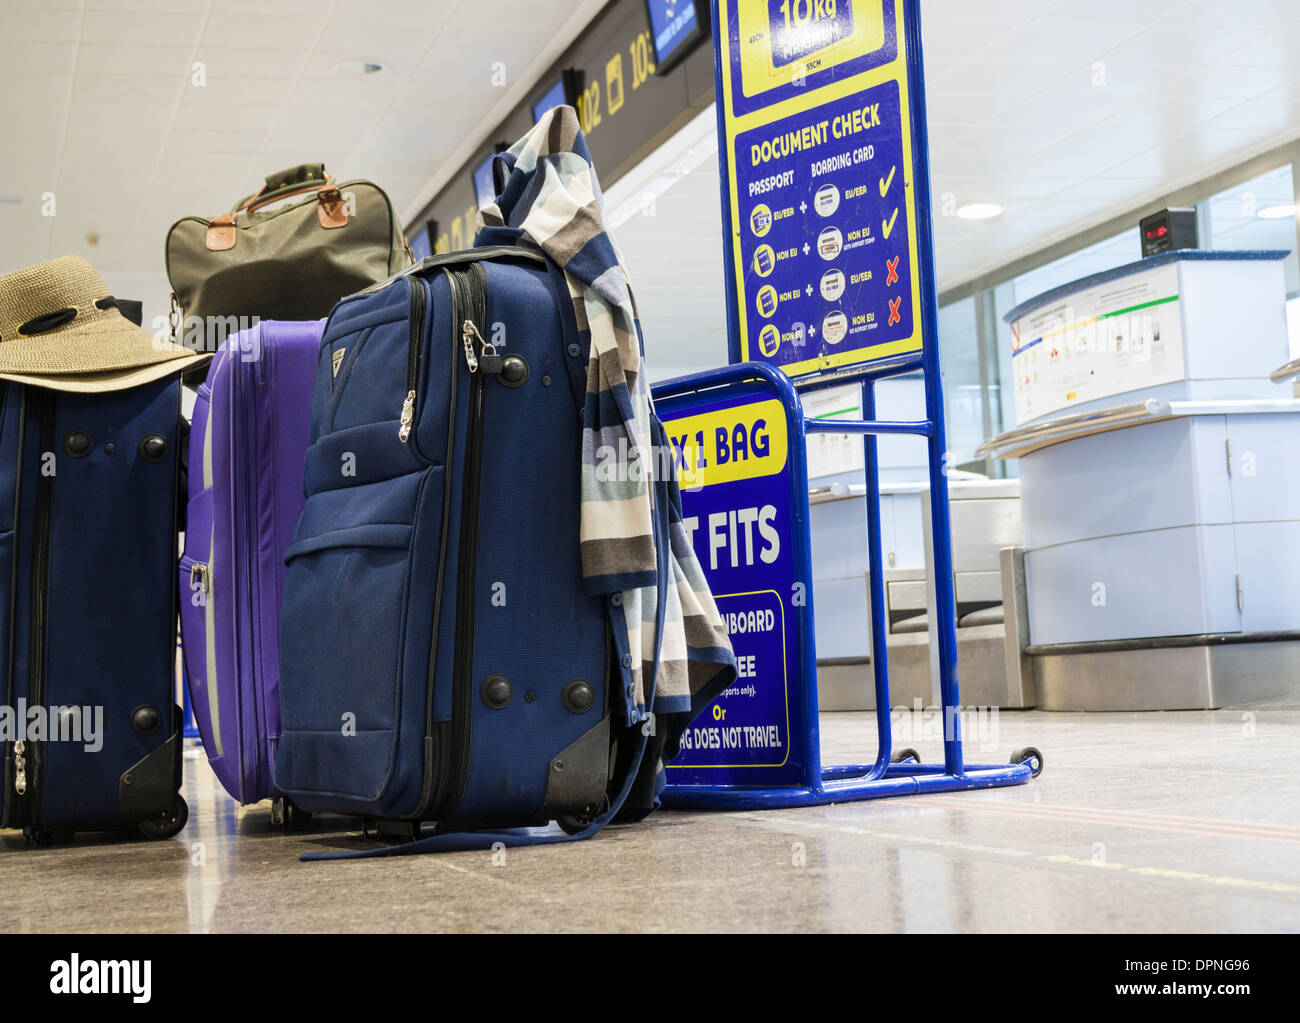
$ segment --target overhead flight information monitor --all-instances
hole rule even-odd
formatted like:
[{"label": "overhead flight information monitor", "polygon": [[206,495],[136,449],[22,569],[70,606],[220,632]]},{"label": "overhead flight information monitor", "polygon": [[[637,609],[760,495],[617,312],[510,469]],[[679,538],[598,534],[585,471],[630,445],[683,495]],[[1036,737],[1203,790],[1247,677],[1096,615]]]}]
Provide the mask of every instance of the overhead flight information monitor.
[{"label": "overhead flight information monitor", "polygon": [[705,0],[646,0],[646,4],[654,48],[656,73],[662,74],[681,60],[702,39],[707,35],[707,6]]},{"label": "overhead flight information monitor", "polygon": [[480,208],[494,201],[496,193],[492,170],[492,165],[495,155],[490,156],[472,172],[473,185],[476,203]]},{"label": "overhead flight information monitor", "polygon": [[533,118],[535,123],[540,120],[543,114],[557,106],[565,105],[567,101],[565,93],[563,80],[558,80],[532,107]]},{"label": "overhead flight information monitor", "polygon": [[571,94],[571,90],[567,87],[565,77],[573,73],[566,72],[532,105],[532,112],[534,123],[538,122],[545,113],[557,106],[566,105],[574,105],[576,101],[576,94]]},{"label": "overhead flight information monitor", "polygon": [[432,236],[430,228],[427,224],[414,234],[409,243],[414,259],[418,261],[432,255]]}]

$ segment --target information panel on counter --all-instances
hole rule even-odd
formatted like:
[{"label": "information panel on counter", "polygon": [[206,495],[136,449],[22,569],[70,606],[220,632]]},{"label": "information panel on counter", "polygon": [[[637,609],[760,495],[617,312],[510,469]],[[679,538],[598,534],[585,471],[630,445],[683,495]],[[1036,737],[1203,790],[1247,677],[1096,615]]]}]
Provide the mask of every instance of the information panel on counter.
[{"label": "information panel on counter", "polygon": [[695,718],[683,736],[681,754],[667,765],[669,784],[788,784],[803,777],[801,734],[799,668],[801,603],[809,598],[803,583],[795,578],[787,420],[782,403],[775,398],[753,395],[713,401],[670,414],[664,424],[678,454],[684,521],[736,654],[738,673],[735,682]]},{"label": "information panel on counter", "polygon": [[1109,280],[1032,309],[1010,323],[1009,330],[1017,425],[1088,402],[1185,378],[1177,264],[1170,264]]},{"label": "information panel on counter", "polygon": [[735,320],[740,359],[768,362],[798,381],[863,370],[880,359],[916,352],[922,347],[915,177],[916,142],[913,138],[903,0],[718,0],[719,73],[724,115],[721,129],[730,220],[728,252],[735,278]]}]

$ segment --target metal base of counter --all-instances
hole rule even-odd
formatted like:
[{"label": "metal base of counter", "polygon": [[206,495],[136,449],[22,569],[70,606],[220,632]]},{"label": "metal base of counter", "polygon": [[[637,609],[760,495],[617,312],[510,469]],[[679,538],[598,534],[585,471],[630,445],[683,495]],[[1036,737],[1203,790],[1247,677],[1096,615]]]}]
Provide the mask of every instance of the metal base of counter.
[{"label": "metal base of counter", "polygon": [[1282,633],[1224,634],[1026,647],[1024,652],[1031,661],[1038,709],[1064,711],[1127,711],[1211,709],[1300,694],[1300,631]]},{"label": "metal base of counter", "polygon": [[[962,706],[1030,709],[1035,703],[1032,687],[1008,682],[1003,625],[965,627],[958,630],[958,677]],[[888,647],[892,706],[911,709],[919,699],[922,707],[938,706],[939,699],[932,689],[928,632],[890,635]],[[869,657],[819,660],[817,674],[819,708],[824,711],[859,711],[875,709],[873,669]]]}]

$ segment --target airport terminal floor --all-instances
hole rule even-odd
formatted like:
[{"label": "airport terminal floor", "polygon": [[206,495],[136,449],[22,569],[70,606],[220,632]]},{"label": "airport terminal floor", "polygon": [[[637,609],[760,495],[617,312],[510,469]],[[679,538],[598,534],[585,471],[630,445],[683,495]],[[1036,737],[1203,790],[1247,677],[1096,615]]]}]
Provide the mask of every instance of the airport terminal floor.
[{"label": "airport terminal floor", "polygon": [[[304,833],[273,826],[268,806],[238,807],[206,771],[191,770],[183,790],[192,807],[189,827],[173,841],[152,844],[89,836],[72,847],[15,855],[22,838],[6,834],[0,857],[0,890],[6,891],[3,931],[549,932],[1115,932],[1294,931],[1300,928],[1300,781],[1300,691],[1290,704],[1171,714],[1061,714],[1007,711],[996,718],[996,732],[968,745],[984,759],[1004,758],[1013,747],[1034,744],[1044,751],[1045,772],[1029,786],[762,812],[658,812],[641,825],[612,827],[592,841],[572,845],[348,862],[298,863],[302,851],[378,845],[342,818],[316,818]],[[875,744],[874,714],[824,714],[822,738],[827,762],[856,762]]]}]

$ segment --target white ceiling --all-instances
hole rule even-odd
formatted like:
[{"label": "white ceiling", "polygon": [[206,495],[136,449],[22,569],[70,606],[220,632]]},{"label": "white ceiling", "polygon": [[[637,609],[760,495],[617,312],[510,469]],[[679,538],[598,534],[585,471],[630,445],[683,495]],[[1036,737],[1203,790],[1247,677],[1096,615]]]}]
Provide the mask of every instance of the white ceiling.
[{"label": "white ceiling", "polygon": [[[87,256],[108,273],[160,273],[165,231],[179,215],[219,213],[273,170],[308,160],[322,160],[340,178],[363,176],[379,181],[406,215],[483,140],[601,5],[597,0],[0,0],[0,272],[71,251]],[[922,0],[934,193],[961,202],[992,199],[1007,207],[1003,217],[981,224],[936,216],[939,286],[945,289],[1300,134],[1300,3],[1282,0]],[[658,202],[658,225],[626,223],[618,232],[633,273],[663,300],[642,296],[642,312],[673,325],[719,328],[721,265],[715,160],[690,173]],[[381,60],[388,70],[370,78],[341,77],[332,67],[348,59]],[[491,87],[493,61],[506,64],[508,87]],[[41,217],[41,194],[55,192],[57,216]],[[195,61],[206,65],[206,86],[190,84]],[[1097,61],[1104,65],[1104,84],[1093,85]]]},{"label": "white ceiling", "polygon": [[[440,171],[456,170],[492,125],[509,111],[602,4],[597,0],[0,0],[0,273],[70,252],[85,255],[105,272],[162,272],[165,231],[181,215],[220,213],[278,169],[320,160],[336,178],[371,177],[389,192],[400,212],[417,201]],[[378,60],[387,70],[375,76],[344,76],[333,70],[339,61]],[[42,194],[54,192],[55,216],[42,216]],[[505,66],[506,87],[492,85],[495,62]],[[202,63],[206,84],[194,85],[194,63]]]}]

